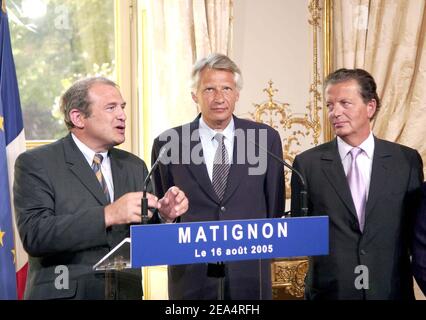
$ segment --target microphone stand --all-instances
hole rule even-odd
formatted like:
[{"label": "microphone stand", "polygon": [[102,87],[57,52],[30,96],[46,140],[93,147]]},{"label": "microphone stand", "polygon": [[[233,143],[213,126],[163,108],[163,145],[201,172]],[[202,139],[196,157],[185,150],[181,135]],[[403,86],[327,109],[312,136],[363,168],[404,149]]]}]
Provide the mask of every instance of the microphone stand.
[{"label": "microphone stand", "polygon": [[148,214],[148,200],[146,196],[146,187],[144,187],[143,194],[143,196],[141,200],[141,224],[145,225],[146,224],[147,224],[149,219]]},{"label": "microphone stand", "polygon": [[157,159],[151,168],[151,169],[144,181],[143,186],[143,195],[141,201],[141,224],[145,225],[146,224],[147,224],[149,220],[148,211],[148,200],[146,196],[148,183],[149,183],[151,175],[158,165],[161,160],[163,156],[166,152],[167,148],[163,146],[160,150],[159,154]]},{"label": "microphone stand", "polygon": [[217,299],[220,300],[224,300],[225,292],[225,285],[224,281],[225,277],[225,264],[222,262],[218,262],[216,263],[208,263],[207,266],[207,276],[213,278],[217,278],[219,283],[218,284]]},{"label": "microphone stand", "polygon": [[303,216],[307,216],[308,212],[307,189],[305,181],[301,173],[282,159],[265,148],[261,147],[260,145],[255,142],[251,140],[247,140],[249,141],[255,145],[260,149],[265,152],[270,156],[282,164],[298,176],[302,186],[302,190],[300,192],[300,204],[301,212]]},{"label": "microphone stand", "polygon": [[[305,181],[301,173],[292,166],[287,163],[282,159],[276,155],[265,148],[262,147],[253,140],[247,139],[252,143],[258,147],[261,150],[265,152],[274,159],[282,164],[297,175],[300,181],[302,186],[302,190],[300,192],[300,205],[303,216],[307,216],[308,212],[307,199],[307,189]],[[262,284],[262,262],[260,258],[259,260],[259,299],[263,299]]]},{"label": "microphone stand", "polygon": [[221,301],[225,300],[225,266],[223,262],[217,262],[218,268],[222,269],[221,271],[222,273],[219,278],[218,295],[218,300],[222,300]]}]

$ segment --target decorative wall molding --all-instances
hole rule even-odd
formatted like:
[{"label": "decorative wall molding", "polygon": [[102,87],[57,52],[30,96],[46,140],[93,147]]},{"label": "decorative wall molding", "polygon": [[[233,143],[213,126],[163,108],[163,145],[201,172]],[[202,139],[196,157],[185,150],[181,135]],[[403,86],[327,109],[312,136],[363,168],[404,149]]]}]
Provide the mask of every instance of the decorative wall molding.
[{"label": "decorative wall molding", "polygon": [[[333,70],[333,41],[332,32],[333,24],[332,26],[333,16],[333,0],[323,0],[323,4],[324,8],[322,23],[323,29],[323,78],[325,79],[329,73]],[[332,140],[334,136],[330,123],[328,119],[327,109],[325,107],[323,110],[323,128],[324,142]]]},{"label": "decorative wall molding", "polygon": [[[275,94],[280,90],[273,87],[273,82],[271,79],[267,88],[262,90],[267,93],[268,98],[266,102],[259,104],[254,104],[255,111],[249,113],[254,121],[265,123],[278,130],[283,140],[283,150],[284,158],[287,162],[292,163],[296,155],[304,150],[305,146],[312,147],[318,145],[321,141],[322,127],[320,113],[323,108],[322,87],[319,62],[319,35],[322,19],[322,9],[320,6],[320,0],[311,0],[308,6],[308,10],[310,15],[308,22],[312,29],[312,81],[308,91],[309,100],[305,108],[306,113],[297,113],[293,111],[289,103],[284,102],[274,99]],[[290,174],[285,173],[287,199],[290,197]]]},{"label": "decorative wall molding", "polygon": [[274,299],[293,298],[304,298],[304,282],[308,267],[308,260],[305,258],[293,258],[291,259],[281,259],[275,260],[272,264],[272,274],[273,296]]}]

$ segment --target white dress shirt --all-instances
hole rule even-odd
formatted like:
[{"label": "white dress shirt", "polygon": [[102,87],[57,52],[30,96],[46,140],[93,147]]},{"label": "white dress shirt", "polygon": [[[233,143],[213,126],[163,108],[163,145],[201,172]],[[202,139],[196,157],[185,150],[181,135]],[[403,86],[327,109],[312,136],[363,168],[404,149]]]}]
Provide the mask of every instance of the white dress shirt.
[{"label": "white dress shirt", "polygon": [[225,138],[224,142],[228,155],[229,159],[229,163],[232,163],[233,155],[234,134],[235,132],[234,122],[233,117],[227,127],[221,132],[217,131],[209,127],[205,122],[202,117],[200,117],[199,124],[199,134],[202,145],[204,158],[210,180],[212,181],[213,165],[215,153],[217,148],[219,144],[213,137],[218,133],[223,134]]},{"label": "white dress shirt", "polygon": [[[98,153],[104,157],[101,164],[101,171],[107,185],[111,201],[112,203],[114,200],[114,189],[112,176],[111,165],[110,159],[107,151],[102,153]],[[87,146],[82,142],[73,134],[71,134],[74,141],[79,149],[83,154],[87,161],[90,167],[92,167],[94,156],[96,153]]]},{"label": "white dress shirt", "polygon": [[[366,192],[367,200],[368,198],[371,177],[372,165],[375,145],[373,133],[371,132],[367,139],[362,142],[358,147],[365,151],[357,156],[357,162],[359,167],[367,189]],[[351,160],[351,156],[349,153],[354,147],[348,144],[339,137],[337,137],[337,141],[339,154],[342,161],[343,167],[346,176],[350,166]]]}]

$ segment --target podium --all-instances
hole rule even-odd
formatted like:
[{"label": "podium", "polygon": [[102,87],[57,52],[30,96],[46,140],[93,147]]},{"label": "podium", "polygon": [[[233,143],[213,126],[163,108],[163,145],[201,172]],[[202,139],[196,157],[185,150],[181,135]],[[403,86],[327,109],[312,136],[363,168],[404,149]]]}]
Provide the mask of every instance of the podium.
[{"label": "podium", "polygon": [[131,263],[133,267],[206,263],[246,260],[269,259],[273,258],[327,255],[329,247],[328,232],[329,221],[327,216],[316,216],[312,217],[229,220],[167,224],[131,225]]},{"label": "podium", "polygon": [[130,253],[131,238],[125,238],[114,248],[106,255],[93,266],[93,269],[97,271],[105,271],[122,270],[131,268]]},{"label": "podium", "polygon": [[[266,274],[264,261],[276,258],[323,255],[327,255],[329,242],[328,235],[329,220],[327,216],[317,216],[313,217],[240,220],[229,220],[166,224],[135,225],[131,227],[131,263],[133,267],[163,265],[167,265],[178,273],[181,265],[215,265],[225,261],[229,266],[236,262],[252,261],[252,268],[244,270],[249,273],[257,272],[264,275],[259,280],[270,278],[271,274]],[[259,296],[263,296],[263,284],[259,282]],[[225,295],[218,293],[218,300]],[[209,274],[207,266],[205,274]],[[208,281],[203,284],[208,287]],[[221,293],[223,290],[219,287]]]},{"label": "podium", "polygon": [[142,299],[142,293],[141,272],[140,268],[132,269],[130,256],[131,238],[125,238],[106,255],[99,260],[93,267],[93,270],[99,272],[104,272],[105,276],[105,299]]},{"label": "podium", "polygon": [[[329,221],[327,216],[310,217],[240,220],[213,221],[167,224],[131,225],[131,238],[126,238],[93,266],[94,271],[105,272],[105,295],[107,299],[134,299],[138,289],[142,292],[142,288],[140,267],[145,266],[165,265],[174,266],[192,264],[213,264],[224,262],[230,263],[249,259],[258,265],[259,276],[265,271],[261,264],[264,259],[269,260],[275,258],[323,255],[328,254],[329,246],[328,231]],[[259,289],[262,297],[261,287],[263,283],[259,283]],[[225,296],[218,292],[218,298]],[[222,286],[220,293],[224,291]]]}]

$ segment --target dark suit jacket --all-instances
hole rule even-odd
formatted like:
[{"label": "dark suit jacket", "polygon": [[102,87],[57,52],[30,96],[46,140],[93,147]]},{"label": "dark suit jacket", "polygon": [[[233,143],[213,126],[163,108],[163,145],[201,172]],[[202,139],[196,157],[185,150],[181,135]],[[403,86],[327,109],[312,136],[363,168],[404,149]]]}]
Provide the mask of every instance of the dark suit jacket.
[{"label": "dark suit jacket", "polygon": [[[307,299],[413,299],[413,285],[410,264],[409,245],[415,208],[419,196],[418,192],[423,178],[422,161],[418,152],[407,147],[375,138],[375,145],[369,193],[366,208],[366,218],[364,232],[360,232],[356,213],[337,147],[337,139],[304,152],[295,158],[294,167],[300,170],[307,182],[309,215],[329,215],[329,255],[310,257],[305,292]],[[358,290],[355,286],[356,277],[367,273],[355,273],[355,269],[359,264],[368,267],[369,290]],[[299,182],[293,176],[292,181],[292,209],[294,217],[300,215],[298,196],[300,188]]]},{"label": "dark suit jacket", "polygon": [[[161,137],[174,137],[175,145],[179,151],[179,159],[173,163],[166,166],[161,164],[153,176],[153,180],[156,193],[160,197],[167,191],[170,186],[176,185],[184,191],[189,200],[189,209],[187,213],[181,216],[181,222],[251,219],[283,216],[284,203],[283,168],[279,163],[272,159],[264,159],[267,163],[266,172],[260,175],[248,175],[249,164],[246,159],[243,164],[232,164],[229,173],[224,199],[221,203],[214,192],[205,163],[195,164],[192,157],[191,162],[183,163],[183,157],[191,152],[202,152],[200,139],[198,135],[199,117],[194,122],[167,131],[155,139],[153,147],[153,162],[157,157],[160,149],[166,143]],[[271,284],[270,261],[256,261],[231,262],[226,264],[225,293],[225,299],[271,299]],[[195,264],[193,265],[178,265],[169,267],[169,299],[217,299],[217,279],[207,277],[207,264]],[[259,129],[263,129],[267,134],[267,149],[282,158],[282,146],[278,132],[270,127],[265,125],[234,117],[235,129],[246,134],[250,128],[256,133],[256,141],[259,137]],[[237,137],[234,141],[233,162],[237,161]],[[242,140],[247,147],[253,148],[246,140]],[[191,142],[188,133],[193,137]]]},{"label": "dark suit jacket", "polygon": [[[105,229],[104,208],[107,204],[105,196],[91,168],[70,135],[53,143],[25,152],[18,157],[15,168],[14,201],[19,232],[25,249],[29,255],[29,267],[25,299],[104,299],[105,276],[103,272],[96,273],[92,271],[92,266],[120,242],[129,235],[129,225],[120,225]],[[115,200],[130,191],[140,191],[147,172],[146,166],[142,160],[127,152],[112,148],[110,154]],[[116,274],[117,280],[116,290],[111,298],[122,298],[141,299],[142,293],[140,269]],[[56,289],[55,280],[62,272],[55,273],[55,267],[65,265],[69,271],[69,289]]]},{"label": "dark suit jacket", "polygon": [[426,296],[426,182],[424,182],[422,186],[422,201],[420,206],[416,217],[414,233],[413,252],[413,267],[414,275],[419,286]]}]

